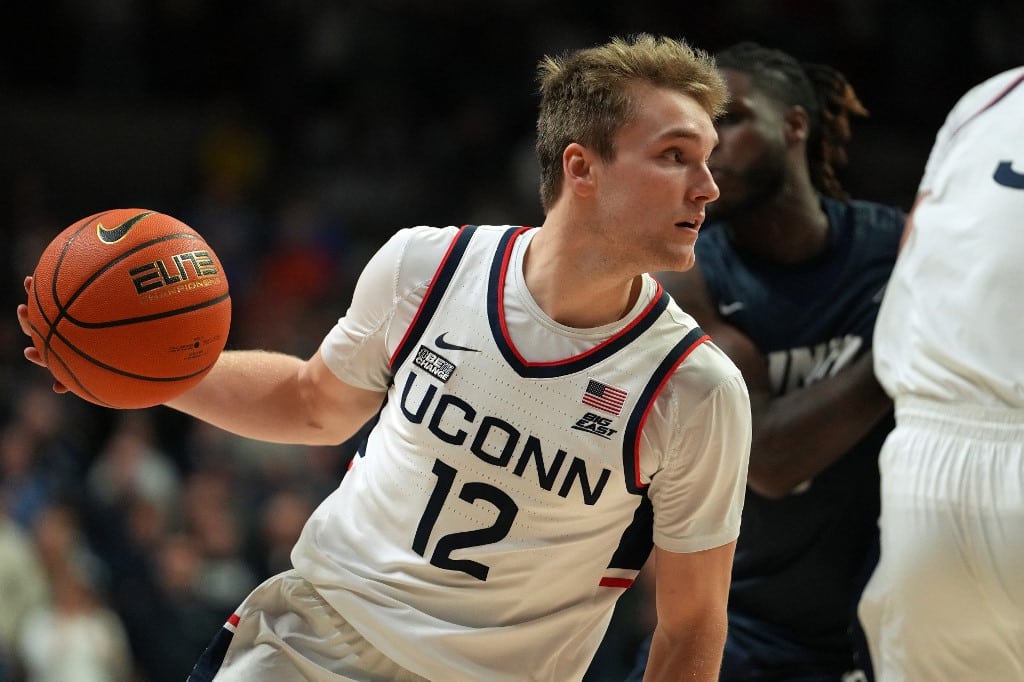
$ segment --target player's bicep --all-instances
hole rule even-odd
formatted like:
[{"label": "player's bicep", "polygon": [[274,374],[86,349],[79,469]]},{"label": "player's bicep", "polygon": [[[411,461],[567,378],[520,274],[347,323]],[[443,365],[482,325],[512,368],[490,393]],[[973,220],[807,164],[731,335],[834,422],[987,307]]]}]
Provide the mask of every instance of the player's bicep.
[{"label": "player's bicep", "polygon": [[681,553],[655,547],[654,562],[656,589],[656,605],[659,628],[664,628],[669,632],[683,632],[713,614],[724,613],[730,584],[733,559],[736,543],[733,541],[720,546],[697,552]]}]

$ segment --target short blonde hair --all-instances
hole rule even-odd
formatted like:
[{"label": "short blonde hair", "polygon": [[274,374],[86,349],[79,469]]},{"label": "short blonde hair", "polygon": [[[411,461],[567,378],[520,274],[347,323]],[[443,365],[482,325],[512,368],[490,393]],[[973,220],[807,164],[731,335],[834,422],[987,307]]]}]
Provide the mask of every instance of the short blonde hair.
[{"label": "short blonde hair", "polygon": [[644,33],[625,38],[616,37],[602,45],[570,52],[558,57],[545,57],[540,61],[537,72],[541,98],[537,124],[536,149],[541,170],[540,196],[546,212],[560,195],[562,179],[562,153],[570,143],[577,142],[595,150],[605,159],[614,159],[613,139],[616,132],[634,116],[635,108],[630,86],[638,81],[678,91],[691,97],[714,119],[721,114],[728,100],[728,91],[712,56],[679,40]]}]

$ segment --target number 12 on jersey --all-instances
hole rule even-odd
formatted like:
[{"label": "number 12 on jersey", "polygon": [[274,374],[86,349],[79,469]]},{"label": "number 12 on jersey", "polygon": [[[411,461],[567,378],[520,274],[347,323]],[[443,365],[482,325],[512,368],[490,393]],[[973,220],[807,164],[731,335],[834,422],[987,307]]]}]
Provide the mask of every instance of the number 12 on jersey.
[{"label": "number 12 on jersey", "polygon": [[[507,535],[519,510],[518,506],[508,494],[493,485],[481,482],[468,482],[461,486],[458,497],[465,502],[472,504],[481,501],[489,503],[497,509],[497,517],[490,526],[468,531],[450,533],[439,538],[428,562],[441,569],[461,571],[482,581],[487,579],[490,566],[468,559],[454,559],[450,556],[453,551],[495,543]],[[428,542],[438,518],[454,487],[457,470],[439,460],[435,460],[432,471],[437,478],[437,482],[418,525],[411,548],[420,556],[424,556]]]}]

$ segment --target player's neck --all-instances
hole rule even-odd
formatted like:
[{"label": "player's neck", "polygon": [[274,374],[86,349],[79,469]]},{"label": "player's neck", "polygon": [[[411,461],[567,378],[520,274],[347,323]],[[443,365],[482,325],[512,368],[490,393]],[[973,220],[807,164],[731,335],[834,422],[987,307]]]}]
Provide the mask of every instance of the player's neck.
[{"label": "player's neck", "polygon": [[626,276],[620,273],[610,272],[607,263],[588,262],[601,256],[561,244],[562,233],[553,229],[541,228],[533,238],[524,257],[523,266],[524,279],[535,302],[551,319],[561,324],[578,329],[589,329],[613,323],[625,317],[635,304],[640,294],[642,283],[641,276]]},{"label": "player's neck", "polygon": [[809,183],[798,183],[794,186],[787,186],[771,200],[742,214],[735,215],[728,223],[730,237],[737,248],[762,259],[781,264],[795,264],[805,262],[820,256],[827,246],[829,229],[828,217],[822,207],[819,195]]}]

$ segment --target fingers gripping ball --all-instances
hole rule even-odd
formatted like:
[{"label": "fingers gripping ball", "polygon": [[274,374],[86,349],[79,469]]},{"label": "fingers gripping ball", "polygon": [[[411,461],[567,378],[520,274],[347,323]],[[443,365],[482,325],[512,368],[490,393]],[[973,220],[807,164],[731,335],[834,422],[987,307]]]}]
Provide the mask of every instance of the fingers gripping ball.
[{"label": "fingers gripping ball", "polygon": [[226,344],[230,326],[231,304],[225,273],[215,253],[197,232],[171,216],[143,209],[113,209],[76,222],[56,237],[45,250],[36,267],[28,304],[32,341],[56,379],[81,398],[106,407],[126,409],[144,408],[165,402],[193,387],[208,373]]}]

